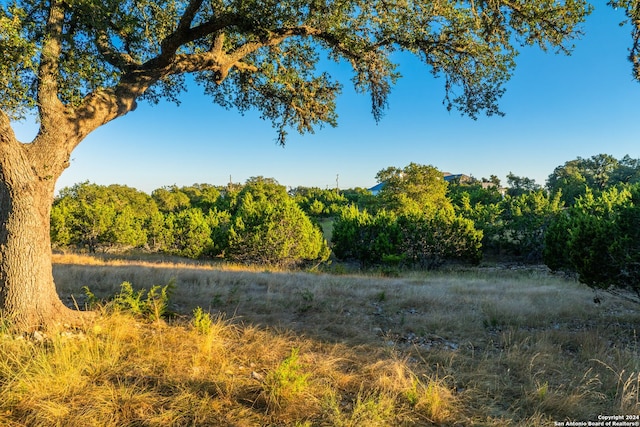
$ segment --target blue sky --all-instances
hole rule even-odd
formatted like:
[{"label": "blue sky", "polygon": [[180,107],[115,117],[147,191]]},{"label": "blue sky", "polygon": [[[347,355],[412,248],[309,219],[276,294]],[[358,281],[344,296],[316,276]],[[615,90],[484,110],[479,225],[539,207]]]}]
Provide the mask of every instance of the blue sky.
[{"label": "blue sky", "polygon": [[[480,178],[496,174],[504,183],[509,172],[534,179],[542,185],[555,167],[575,158],[605,153],[621,158],[626,154],[640,159],[640,84],[632,79],[631,67],[626,58],[631,39],[629,28],[617,26],[624,17],[622,11],[615,11],[600,2],[584,26],[585,33],[570,57],[527,47],[517,59],[518,66],[500,103],[506,117],[481,117],[475,121],[454,111],[448,113],[442,104],[444,81],[433,77],[426,66],[411,58],[402,61],[400,68],[403,77],[393,89],[385,117],[377,125],[371,115],[368,96],[354,94],[346,74],[343,93],[338,102],[339,123],[337,128],[326,127],[308,135],[300,136],[292,131],[285,149],[275,144],[276,132],[253,112],[243,115],[217,107],[196,87],[182,97],[181,107],[166,103],[155,106],[141,104],[137,110],[95,131],[73,152],[71,165],[59,179],[58,188],[88,180],[100,184],[124,184],[149,192],[162,186],[204,183],[223,185],[230,181],[242,182],[253,176],[272,177],[287,186],[335,187],[337,174],[340,188],[373,186],[377,172],[389,166],[403,167],[411,162],[432,165],[443,171],[468,174]],[[24,141],[30,140],[35,133],[34,124],[22,123],[16,126],[17,136]]]}]

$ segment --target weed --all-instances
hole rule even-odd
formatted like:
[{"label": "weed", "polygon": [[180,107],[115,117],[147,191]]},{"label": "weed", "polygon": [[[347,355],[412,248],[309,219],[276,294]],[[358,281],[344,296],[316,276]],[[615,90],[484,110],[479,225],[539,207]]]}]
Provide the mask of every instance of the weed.
[{"label": "weed", "polygon": [[307,289],[306,289],[301,292],[301,296],[304,301],[308,303],[309,303],[313,302],[314,298],[314,296],[313,292]]},{"label": "weed", "polygon": [[216,306],[223,305],[222,294],[220,293],[216,293],[218,294],[214,294],[211,300],[211,304],[212,306]]},{"label": "weed", "polygon": [[549,384],[546,380],[544,383],[536,385],[536,394],[539,401],[544,401],[547,397],[549,390]]},{"label": "weed", "polygon": [[300,313],[304,313],[310,310],[314,307],[313,300],[314,302],[314,294],[311,290],[307,289],[305,289],[301,291],[301,295],[302,301],[298,309],[299,314]]},{"label": "weed", "polygon": [[151,320],[157,322],[161,320],[161,318],[168,314],[168,305],[171,293],[172,293],[175,286],[173,281],[163,287],[157,285],[152,287],[147,294],[144,305],[145,314],[150,317]]},{"label": "weed", "polygon": [[290,355],[281,362],[277,367],[266,375],[263,384],[263,388],[268,406],[272,408],[280,408],[283,404],[292,402],[297,399],[300,399],[307,389],[308,385],[309,374],[305,373],[304,369],[299,360],[299,348],[292,348]]},{"label": "weed", "polygon": [[126,281],[121,284],[120,292],[116,294],[111,302],[111,306],[114,310],[128,312],[137,316],[142,316],[146,308],[143,299],[145,292],[143,289],[135,291],[131,283]]},{"label": "weed", "polygon": [[362,426],[379,427],[384,427],[395,424],[394,421],[396,410],[395,399],[390,395],[383,393],[367,393],[362,390],[358,393],[351,409],[342,403],[338,395],[334,394],[330,394],[326,396],[323,404],[325,411],[328,415],[332,426],[339,427],[358,427]]},{"label": "weed", "polygon": [[89,288],[88,286],[84,286],[83,285],[82,290],[85,295],[87,300],[86,305],[87,303],[87,308],[92,309],[94,309],[99,305],[100,301],[96,296]]},{"label": "weed", "polygon": [[197,332],[203,335],[209,335],[213,328],[213,322],[209,313],[204,312],[201,307],[197,307],[193,313],[192,325]]},{"label": "weed", "polygon": [[[135,290],[130,282],[125,281],[121,284],[120,291],[103,307],[108,311],[125,312],[151,321],[158,322],[165,316],[169,314],[168,310],[169,298],[175,286],[173,281],[162,287],[158,285],[153,285],[148,292],[143,289]],[[95,307],[100,305],[100,301],[86,285],[83,289],[90,307]]]}]

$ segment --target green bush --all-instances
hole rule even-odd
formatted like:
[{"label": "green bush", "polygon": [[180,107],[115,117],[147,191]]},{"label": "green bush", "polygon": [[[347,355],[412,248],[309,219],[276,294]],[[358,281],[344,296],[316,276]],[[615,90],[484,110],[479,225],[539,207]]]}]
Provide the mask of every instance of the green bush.
[{"label": "green bush", "polygon": [[166,226],[170,233],[169,244],[168,251],[176,255],[196,259],[210,252],[213,246],[212,234],[212,230],[206,216],[199,208],[189,208],[175,213],[172,212],[167,215],[166,222]]},{"label": "green bush", "polygon": [[501,210],[495,231],[494,241],[499,246],[501,253],[518,257],[526,262],[539,262],[543,260],[543,256],[545,236],[548,227],[562,211],[563,207],[560,193],[550,197],[543,189],[531,192],[527,192],[515,197],[507,196],[501,204]]},{"label": "green bush", "polygon": [[175,283],[172,279],[170,283],[164,286],[155,285],[148,291],[143,289],[135,290],[130,282],[123,282],[119,293],[115,295],[107,302],[103,303],[92,293],[88,287],[82,287],[85,293],[90,307],[102,306],[105,310],[113,312],[125,312],[144,319],[158,322],[169,314],[168,306],[170,297],[175,287]]},{"label": "green bush", "polygon": [[399,217],[398,224],[400,231],[400,242],[399,251],[411,264],[426,268],[436,268],[448,260],[460,260],[477,264],[482,258],[481,248],[482,232],[475,229],[472,221],[455,215],[452,209],[438,211],[433,217],[422,214],[412,214]]},{"label": "green bush", "polygon": [[336,222],[333,232],[333,245],[334,253],[339,259],[359,261],[363,267],[372,265],[387,264],[389,259],[402,260],[404,264],[426,268],[434,268],[449,260],[460,260],[476,263],[482,258],[481,246],[482,232],[475,229],[472,221],[455,215],[453,209],[445,209],[438,211],[432,216],[416,211],[399,215],[382,210],[373,216],[364,211],[359,211],[354,205],[344,210]]},{"label": "green bush", "polygon": [[556,216],[548,227],[544,238],[543,259],[545,264],[553,271],[559,271],[572,272],[574,269],[569,258],[568,243],[570,236],[570,230],[572,226],[573,218],[569,210]]},{"label": "green bush", "polygon": [[133,247],[144,247],[148,242],[148,228],[151,218],[159,214],[156,204],[150,196],[129,187],[117,185],[103,186],[85,182],[63,189],[54,201],[51,214],[51,233],[52,243],[60,246],[73,245],[87,249],[91,252],[113,250],[120,250]]},{"label": "green bush", "polygon": [[291,266],[309,262],[323,262],[329,257],[329,249],[320,229],[312,223],[310,219],[286,192],[285,188],[274,182],[253,178],[240,193],[228,232],[228,245],[224,257],[237,262],[270,265]]},{"label": "green bush", "polygon": [[372,216],[366,211],[360,211],[354,204],[343,210],[334,225],[332,240],[334,254],[340,259],[358,261],[364,267],[380,264],[386,256],[396,254],[399,236],[397,227],[395,214],[383,210]]},{"label": "green bush", "polygon": [[640,184],[618,189],[614,187],[595,197],[589,189],[584,196],[577,199],[575,204],[565,216],[560,216],[552,226],[546,238],[545,263],[554,270],[563,269],[577,272],[580,281],[593,288],[617,292],[621,291],[632,294],[640,298],[640,225]]}]

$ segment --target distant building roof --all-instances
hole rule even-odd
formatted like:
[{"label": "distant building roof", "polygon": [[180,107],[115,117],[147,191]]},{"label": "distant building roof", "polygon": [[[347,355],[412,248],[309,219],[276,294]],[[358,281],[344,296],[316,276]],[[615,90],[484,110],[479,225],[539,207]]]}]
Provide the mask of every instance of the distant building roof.
[{"label": "distant building roof", "polygon": [[471,177],[462,173],[458,173],[454,174],[447,172],[445,172],[442,174],[445,181],[449,182],[453,181],[464,182],[470,181]]},{"label": "distant building roof", "polygon": [[386,183],[384,182],[382,182],[368,189],[374,196],[378,194],[384,187]]}]

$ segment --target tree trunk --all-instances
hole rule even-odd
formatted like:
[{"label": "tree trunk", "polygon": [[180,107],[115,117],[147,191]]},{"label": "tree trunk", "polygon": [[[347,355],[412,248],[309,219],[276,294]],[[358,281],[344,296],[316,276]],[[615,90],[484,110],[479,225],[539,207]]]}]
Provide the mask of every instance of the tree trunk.
[{"label": "tree trunk", "polygon": [[39,328],[48,328],[66,324],[77,324],[80,319],[80,312],[69,309],[61,302],[55,287],[52,271],[52,256],[50,238],[50,215],[55,183],[58,174],[42,179],[28,153],[29,145],[7,143],[5,139],[0,160],[0,317],[19,330],[33,330]]}]

